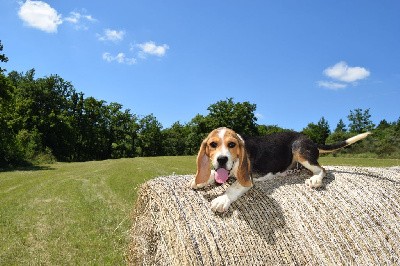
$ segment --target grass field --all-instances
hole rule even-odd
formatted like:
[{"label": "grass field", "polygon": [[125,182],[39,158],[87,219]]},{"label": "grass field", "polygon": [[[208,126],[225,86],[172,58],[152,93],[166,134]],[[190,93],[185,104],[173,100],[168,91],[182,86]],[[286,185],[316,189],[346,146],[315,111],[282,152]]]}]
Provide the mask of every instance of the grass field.
[{"label": "grass field", "polygon": [[[176,174],[193,174],[195,170],[195,156],[186,157],[166,157],[123,159],[80,163],[59,163],[12,171],[6,171],[0,172],[0,265],[18,265],[22,264],[59,265],[81,264],[108,265],[125,265],[128,240],[128,234],[132,223],[130,214],[135,200],[137,187],[144,181],[157,176]],[[342,165],[375,166],[384,167],[400,165],[400,159],[363,159],[324,157],[319,161],[324,165]]]}]

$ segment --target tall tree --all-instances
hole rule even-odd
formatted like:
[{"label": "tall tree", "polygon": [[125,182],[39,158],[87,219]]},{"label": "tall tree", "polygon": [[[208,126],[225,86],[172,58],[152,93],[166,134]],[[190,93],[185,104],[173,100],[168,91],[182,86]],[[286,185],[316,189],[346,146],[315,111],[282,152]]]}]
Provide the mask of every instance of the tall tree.
[{"label": "tall tree", "polygon": [[157,156],[162,155],[162,132],[161,134],[162,126],[160,122],[159,122],[153,114],[151,114],[146,116],[139,120],[139,129],[137,139],[137,153],[141,156]]},{"label": "tall tree", "polygon": [[189,134],[188,126],[183,125],[179,122],[175,122],[171,127],[163,130],[162,133],[162,139],[163,155],[174,156],[185,155],[187,151],[186,147],[187,145],[187,138]]},{"label": "tall tree", "polygon": [[377,127],[377,129],[378,129],[382,130],[390,127],[391,126],[390,123],[389,123],[384,119],[382,120],[381,120]]},{"label": "tall tree", "polygon": [[17,145],[16,138],[12,126],[9,121],[11,120],[13,111],[13,101],[11,100],[13,96],[14,88],[12,84],[7,77],[0,72],[0,168],[20,161],[21,157],[21,153]]},{"label": "tall tree", "polygon": [[[0,53],[0,62],[4,62],[2,63],[8,62],[8,57],[6,57],[6,55],[2,53]],[[3,44],[1,43],[1,39],[0,42],[0,52],[4,51],[3,50]],[[6,71],[7,70],[1,67],[0,68],[0,73],[2,73]]]},{"label": "tall tree", "polygon": [[186,138],[186,153],[189,154],[196,154],[202,141],[208,134],[211,129],[212,129],[208,122],[207,118],[202,115],[198,114],[187,124],[188,130],[188,134]]},{"label": "tall tree", "polygon": [[138,124],[137,126],[136,116],[132,115],[129,109],[122,111],[122,105],[117,103],[111,103],[108,107],[109,111],[111,144],[112,150],[111,157],[114,158],[133,157],[135,153],[134,144],[137,134]]},{"label": "tall tree", "polygon": [[371,116],[369,112],[370,109],[366,109],[364,112],[363,110],[358,108],[353,111],[350,111],[350,113],[348,116],[348,120],[350,121],[349,126],[349,131],[353,133],[360,133],[372,130],[375,126],[371,120],[370,121]]},{"label": "tall tree", "polygon": [[207,116],[207,120],[212,129],[220,127],[228,127],[234,130],[239,133],[247,135],[257,135],[257,125],[256,123],[257,119],[255,115],[256,105],[248,102],[241,102],[234,103],[233,98],[229,98],[224,101],[219,101],[215,104],[211,104],[208,108],[209,113]]},{"label": "tall tree", "polygon": [[340,132],[346,132],[346,126],[342,119],[340,119],[334,131],[335,133]]},{"label": "tall tree", "polygon": [[329,125],[327,121],[326,121],[324,117],[322,117],[317,124],[311,123],[308,124],[306,128],[303,129],[302,133],[310,137],[310,139],[319,144],[324,144],[330,133]]},{"label": "tall tree", "polygon": [[110,158],[111,150],[110,140],[111,138],[109,128],[109,121],[107,117],[108,112],[106,102],[102,100],[98,100],[92,97],[87,97],[89,98],[84,99],[84,107],[83,111],[82,124],[79,125],[82,133],[82,143],[84,155],[84,160],[101,160]]},{"label": "tall tree", "polygon": [[[16,128],[27,130],[27,132],[40,132],[41,140],[41,145],[36,145],[36,147],[50,148],[57,159],[64,160],[69,157],[74,139],[73,138],[73,129],[71,125],[71,113],[70,98],[75,92],[73,85],[55,74],[49,77],[34,79],[35,70],[33,69],[23,74],[12,72],[9,74],[10,78],[14,83],[16,88],[14,97],[15,103],[15,115],[13,123]],[[40,138],[34,138],[36,141]],[[23,136],[27,135],[24,132]]]}]

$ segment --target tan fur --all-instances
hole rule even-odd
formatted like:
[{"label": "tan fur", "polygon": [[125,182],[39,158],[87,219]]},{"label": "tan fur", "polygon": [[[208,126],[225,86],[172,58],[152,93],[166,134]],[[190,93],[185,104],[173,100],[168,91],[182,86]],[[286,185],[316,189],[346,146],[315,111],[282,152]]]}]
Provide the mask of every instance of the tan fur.
[{"label": "tan fur", "polygon": [[239,165],[236,176],[239,183],[243,186],[247,187],[252,186],[251,173],[251,168],[250,161],[248,158],[247,153],[245,149],[244,143],[241,139],[240,143],[239,154]]},{"label": "tan fur", "polygon": [[[211,172],[210,169],[210,161],[214,161],[216,154],[219,154],[221,149],[228,149],[231,156],[231,161],[236,162],[239,158],[239,165],[237,168],[237,172],[233,174],[238,180],[241,185],[247,187],[252,186],[252,183],[250,175],[250,162],[247,155],[242,138],[239,136],[232,130],[225,128],[220,128],[212,131],[203,141],[200,147],[197,158],[197,171],[195,179],[195,184],[198,185],[206,182],[210,177]],[[229,143],[234,143],[235,147],[229,149]],[[212,147],[212,143],[217,144],[217,147]],[[221,132],[224,133],[222,137]]]},{"label": "tan fur", "polygon": [[207,142],[208,141],[204,140],[201,145],[198,153],[197,160],[197,171],[195,179],[195,183],[198,184],[206,183],[211,173],[211,171],[209,165],[209,157],[207,154]]}]

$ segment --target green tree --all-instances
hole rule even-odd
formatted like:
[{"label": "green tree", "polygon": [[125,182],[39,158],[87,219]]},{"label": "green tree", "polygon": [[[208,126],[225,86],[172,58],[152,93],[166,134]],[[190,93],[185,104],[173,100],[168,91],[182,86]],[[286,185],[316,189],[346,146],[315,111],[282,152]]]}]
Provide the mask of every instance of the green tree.
[{"label": "green tree", "polygon": [[382,120],[381,120],[377,127],[376,128],[376,129],[381,130],[383,130],[387,128],[391,127],[391,124],[389,123],[384,119]]},{"label": "green tree", "polygon": [[374,131],[374,134],[372,135],[373,139],[369,148],[372,148],[375,153],[381,157],[394,157],[400,158],[400,117],[397,122],[389,123],[385,119],[381,120],[379,124]]},{"label": "green tree", "polygon": [[133,157],[135,153],[134,142],[136,138],[138,126],[136,116],[132,115],[129,109],[122,111],[122,105],[117,103],[110,103],[109,107],[108,105],[109,111],[111,144],[112,150],[111,157],[116,158]]},{"label": "green tree", "polygon": [[[11,113],[13,108],[11,100],[13,95],[14,89],[9,79],[2,74],[5,70],[0,67],[0,141],[0,167],[5,166],[14,161],[19,157],[18,152],[16,147],[15,138],[11,127],[9,123]],[[5,55],[0,53],[0,62],[6,62],[9,60]],[[4,49],[0,39],[0,52]]]},{"label": "green tree", "polygon": [[84,99],[84,95],[82,92],[78,93],[76,92],[71,95],[70,106],[70,110],[71,126],[74,130],[73,135],[73,143],[71,144],[73,148],[69,157],[68,161],[84,161],[87,157],[85,150],[87,150],[85,146],[85,135],[86,137],[85,130],[85,122]]},{"label": "green tree", "polygon": [[188,126],[183,125],[176,121],[171,127],[163,130],[162,133],[162,139],[163,155],[169,156],[173,156],[186,155],[187,149],[186,150],[187,141],[186,141],[189,135],[189,130]]},{"label": "green tree", "polygon": [[370,116],[369,111],[371,109],[366,109],[364,112],[363,110],[358,108],[353,111],[350,111],[350,113],[348,116],[348,120],[350,121],[349,126],[349,131],[353,133],[361,133],[372,130],[375,126],[371,120],[370,121],[371,114]]},{"label": "green tree", "polygon": [[210,125],[208,123],[208,119],[202,115],[198,114],[186,125],[187,127],[187,135],[185,143],[186,149],[186,154],[196,154],[202,141],[208,134],[212,129]]},{"label": "green tree", "polygon": [[12,84],[7,77],[5,77],[0,71],[0,141],[0,167],[4,167],[13,164],[17,163],[23,160],[22,153],[18,146],[12,126],[10,122],[13,112],[14,107],[12,99],[14,90],[14,88]]},{"label": "green tree", "polygon": [[257,127],[258,135],[262,136],[264,135],[268,135],[273,133],[277,133],[281,132],[290,131],[290,130],[282,128],[276,125],[258,125]]},{"label": "green tree", "polygon": [[34,156],[37,156],[44,152],[43,145],[43,135],[40,133],[38,125],[45,120],[40,116],[40,112],[44,112],[41,108],[40,98],[39,94],[40,94],[34,79],[35,71],[36,70],[32,69],[24,73],[20,73],[13,71],[8,74],[8,78],[14,88],[14,92],[11,100],[13,103],[13,109],[8,118],[8,123],[16,137],[16,143],[21,153],[21,159],[30,161],[35,160]]},{"label": "green tree", "polygon": [[49,77],[41,78],[34,80],[35,70],[33,69],[23,74],[12,72],[8,75],[16,87],[14,96],[15,106],[15,115],[12,123],[16,131],[24,129],[30,132],[37,130],[40,132],[41,139],[33,138],[42,143],[35,146],[49,149],[47,150],[52,150],[57,159],[64,160],[69,157],[73,148],[74,137],[74,130],[71,125],[71,104],[70,97],[76,92],[71,83],[67,82],[57,75],[53,75]]},{"label": "green tree", "polygon": [[102,100],[98,100],[92,97],[87,97],[84,101],[82,124],[79,125],[82,136],[83,160],[101,160],[110,158],[111,150],[110,140],[111,138],[109,128],[109,121],[107,118],[108,111],[107,109],[106,102]]},{"label": "green tree", "polygon": [[[3,167],[18,161],[21,156],[16,143],[15,135],[9,122],[11,118],[13,110],[13,103],[12,99],[14,91],[14,87],[10,80],[4,75],[5,69],[0,67],[0,167]],[[0,53],[0,58],[0,62],[5,63],[9,60],[4,54]],[[0,39],[0,52],[4,49]]]},{"label": "green tree", "polygon": [[211,127],[210,130],[215,128],[222,127],[227,127],[232,129],[239,133],[246,135],[257,135],[257,125],[256,123],[257,119],[255,115],[256,105],[248,102],[236,103],[233,100],[233,98],[229,98],[224,101],[219,101],[215,104],[211,104],[208,108],[209,113],[206,118],[207,118],[208,124]]},{"label": "green tree", "polygon": [[313,141],[316,143],[320,144],[324,144],[330,133],[329,125],[327,121],[326,121],[324,117],[322,117],[317,124],[311,123],[308,124],[306,128],[303,129],[302,133],[306,135]]},{"label": "green tree", "polygon": [[[6,55],[2,53],[0,53],[0,62],[6,63],[7,61],[8,63],[8,57],[6,57]],[[1,39],[0,42],[0,52],[4,51],[3,50],[3,44],[1,43]],[[6,71],[6,69],[3,69],[1,66],[0,69],[0,73],[2,73]]]},{"label": "green tree", "polygon": [[335,133],[338,132],[346,132],[346,126],[342,119],[340,119],[334,131]]},{"label": "green tree", "polygon": [[151,114],[146,116],[139,120],[139,127],[136,147],[138,156],[158,156],[162,155],[162,132],[161,134],[162,126],[160,122],[159,122],[153,114]]}]

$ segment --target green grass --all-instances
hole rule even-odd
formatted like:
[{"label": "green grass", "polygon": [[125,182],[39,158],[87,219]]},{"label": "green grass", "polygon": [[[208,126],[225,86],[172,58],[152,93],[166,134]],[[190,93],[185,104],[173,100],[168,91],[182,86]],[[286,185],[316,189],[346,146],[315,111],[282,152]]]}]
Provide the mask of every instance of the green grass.
[{"label": "green grass", "polygon": [[159,157],[157,158],[139,158],[80,163],[58,163],[46,166],[17,171],[0,172],[0,265],[61,265],[72,264],[121,265],[125,264],[129,230],[132,223],[130,215],[136,195],[136,189],[142,182],[156,176],[164,175],[193,173],[195,168],[195,157]]},{"label": "green grass", "polygon": [[[195,156],[186,157],[166,157],[126,159],[79,163],[59,163],[22,170],[0,172],[0,265],[76,265],[88,264],[95,265],[123,265],[126,261],[129,230],[132,224],[131,215],[137,188],[144,181],[157,176],[175,174],[193,174],[195,170]],[[324,165],[394,166],[400,164],[400,160],[359,159],[347,158],[324,157],[319,161]]]}]

